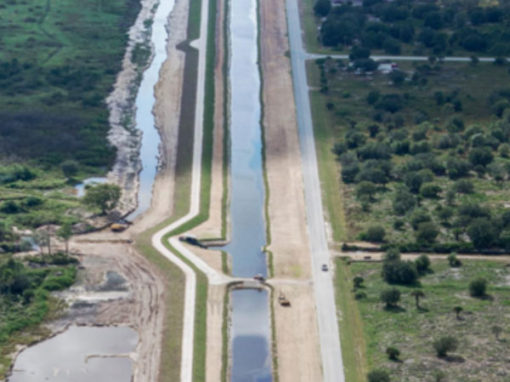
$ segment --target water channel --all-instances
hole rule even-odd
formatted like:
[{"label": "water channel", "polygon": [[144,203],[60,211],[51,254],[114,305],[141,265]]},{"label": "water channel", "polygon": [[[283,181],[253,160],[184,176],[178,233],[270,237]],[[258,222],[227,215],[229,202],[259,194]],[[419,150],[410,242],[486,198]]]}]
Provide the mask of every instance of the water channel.
[{"label": "water channel", "polygon": [[[128,382],[132,380],[132,361],[125,354],[135,350],[138,339],[137,334],[133,329],[114,327],[80,327],[74,326],[61,334],[26,349],[16,358],[12,375],[8,378],[8,382],[38,382],[42,381],[57,382]],[[157,170],[158,160],[158,148],[160,140],[152,112],[155,100],[154,93],[154,86],[157,82],[160,68],[167,56],[166,51],[167,32],[166,27],[169,15],[174,6],[175,0],[166,0],[160,2],[153,21],[151,37],[154,51],[153,59],[149,67],[144,73],[136,99],[136,125],[143,133],[141,152],[140,154],[143,168],[140,174],[140,183],[138,197],[138,207],[128,218],[132,220],[147,210],[151,203],[152,189]],[[79,197],[84,195],[85,184],[104,183],[106,178],[89,178],[75,188]]]},{"label": "water channel", "polygon": [[[265,192],[263,177],[261,115],[260,93],[261,83],[258,64],[257,0],[231,0],[229,20],[230,55],[229,78],[230,92],[231,192],[231,242],[223,248],[229,253],[232,259],[232,272],[234,276],[249,277],[259,274],[266,276],[267,272],[266,256],[262,249],[266,243],[264,214],[263,216]],[[232,295],[232,319],[230,351],[232,355],[231,382],[272,382],[271,354],[270,349],[271,333],[268,292],[255,290],[233,290]]]}]

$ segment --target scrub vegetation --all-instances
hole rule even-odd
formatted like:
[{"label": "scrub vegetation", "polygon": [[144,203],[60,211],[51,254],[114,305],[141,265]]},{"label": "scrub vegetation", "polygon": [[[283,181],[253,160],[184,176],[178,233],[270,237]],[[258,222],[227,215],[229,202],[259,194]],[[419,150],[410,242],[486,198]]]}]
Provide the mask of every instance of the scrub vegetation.
[{"label": "scrub vegetation", "polygon": [[[77,180],[88,176],[105,174],[115,159],[115,150],[107,142],[108,113],[104,100],[111,91],[125,51],[128,29],[133,24],[140,7],[138,0],[87,0],[78,2],[70,0],[8,0],[0,5],[0,136],[0,218],[8,224],[30,228],[50,223],[61,224],[66,211],[77,206],[76,200],[62,192]],[[77,219],[68,217],[72,222]]]},{"label": "scrub vegetation", "polygon": [[321,59],[309,64],[315,120],[327,131],[328,139],[318,145],[328,144],[329,160],[337,160],[335,179],[340,178],[341,190],[336,186],[336,192],[342,193],[347,223],[344,238],[350,240],[358,239],[380,243],[396,244],[404,251],[505,251],[509,249],[510,212],[506,210],[506,201],[510,198],[507,185],[510,169],[509,148],[510,137],[509,90],[501,79],[509,77],[506,65],[463,63],[428,62],[388,64],[389,73],[366,71],[346,62],[332,59]]},{"label": "scrub vegetation", "polygon": [[[356,301],[362,320],[348,323],[354,328],[361,328],[366,346],[366,359],[372,376],[385,371],[392,381],[505,381],[510,377],[505,359],[510,333],[510,327],[505,317],[510,314],[510,269],[505,263],[485,261],[463,260],[461,266],[452,267],[447,260],[432,261],[428,269],[420,274],[417,270],[417,262],[404,262],[390,254],[389,258],[382,263],[360,262],[349,262],[342,259],[337,260],[337,281],[350,277],[349,299]],[[384,268],[391,262],[401,262],[409,265],[417,275],[415,281],[408,284],[400,282],[388,284],[384,279],[385,273]],[[486,280],[487,288],[483,296],[473,296],[471,292],[472,284],[481,279]],[[355,278],[364,280],[356,286]],[[392,295],[399,295],[396,299],[387,300]]]},{"label": "scrub vegetation", "polygon": [[510,54],[510,46],[508,42],[510,11],[510,5],[508,1],[483,2],[478,0],[418,1],[401,0],[397,1],[373,0],[353,1],[354,2],[338,1],[336,6],[331,6],[331,0],[316,0],[313,6],[314,17],[316,30],[315,35],[319,44],[339,50],[348,49],[356,45],[393,55],[403,54],[424,55],[480,55],[505,56]]},{"label": "scrub vegetation", "polygon": [[10,355],[15,349],[16,344],[31,342],[45,331],[37,325],[54,312],[59,303],[56,299],[51,297],[50,292],[61,290],[70,286],[75,282],[77,260],[62,253],[51,255],[36,256],[18,260],[12,258],[0,260],[0,378],[4,377],[10,364]]}]

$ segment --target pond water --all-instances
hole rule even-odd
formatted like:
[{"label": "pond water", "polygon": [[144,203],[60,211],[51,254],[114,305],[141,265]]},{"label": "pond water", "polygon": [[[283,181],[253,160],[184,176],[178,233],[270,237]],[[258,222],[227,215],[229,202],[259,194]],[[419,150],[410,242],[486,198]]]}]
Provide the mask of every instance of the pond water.
[{"label": "pond water", "polygon": [[58,335],[28,348],[19,354],[15,362],[12,374],[7,381],[12,382],[92,382],[130,382],[132,377],[132,362],[128,357],[129,353],[135,351],[138,340],[138,334],[129,327],[85,327],[71,326],[68,330]]},{"label": "pond water", "polygon": [[85,194],[85,190],[87,185],[101,184],[107,182],[107,178],[103,177],[91,177],[84,180],[80,183],[74,186],[77,198],[78,197],[83,197]]}]

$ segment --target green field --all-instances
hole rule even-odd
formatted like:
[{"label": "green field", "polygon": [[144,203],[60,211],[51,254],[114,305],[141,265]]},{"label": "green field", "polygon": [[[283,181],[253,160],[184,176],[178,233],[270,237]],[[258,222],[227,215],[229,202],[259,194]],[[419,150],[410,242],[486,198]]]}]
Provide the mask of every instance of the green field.
[{"label": "green field", "polygon": [[[488,381],[501,382],[510,380],[506,358],[510,334],[510,327],[507,318],[510,313],[510,269],[505,263],[485,261],[464,260],[460,268],[450,268],[446,261],[432,261],[432,272],[421,278],[418,286],[397,286],[402,294],[398,309],[391,311],[385,309],[379,298],[380,292],[389,286],[381,279],[381,263],[353,263],[349,265],[343,260],[337,260],[337,280],[360,276],[364,278],[363,287],[358,289],[366,294],[365,298],[356,301],[362,320],[348,323],[351,328],[361,328],[366,346],[366,357],[369,369],[387,369],[394,381],[434,381],[437,375],[445,374],[443,381]],[[458,339],[459,345],[447,360],[438,358],[432,345],[433,341],[444,335],[451,335]],[[482,299],[470,297],[468,286],[471,280],[482,277],[489,281],[488,296]],[[390,361],[386,354],[386,347],[397,347],[401,353],[399,362]],[[411,291],[421,289],[426,295],[420,302],[421,309],[417,309]],[[343,287],[343,293],[354,295],[351,282]],[[494,326],[502,327],[502,333],[496,337],[492,330]],[[457,306],[463,307],[458,320],[453,308]],[[352,381],[364,381],[359,377]]]}]

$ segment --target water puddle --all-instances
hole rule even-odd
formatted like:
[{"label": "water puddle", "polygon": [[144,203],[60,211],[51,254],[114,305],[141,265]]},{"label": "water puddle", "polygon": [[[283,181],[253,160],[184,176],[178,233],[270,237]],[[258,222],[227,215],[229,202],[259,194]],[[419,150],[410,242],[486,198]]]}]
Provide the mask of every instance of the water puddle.
[{"label": "water puddle", "polygon": [[112,382],[132,381],[132,362],[128,355],[135,350],[138,339],[137,333],[129,327],[85,327],[71,326],[68,330],[40,343],[28,348],[19,354],[14,365],[12,375],[8,378],[8,382],[39,382],[43,381],[54,382]]},{"label": "water puddle", "polygon": [[[222,249],[229,253],[232,259],[232,272],[234,276],[251,277],[257,274],[267,275],[266,257],[262,249],[266,243],[264,212],[265,191],[263,176],[261,116],[260,91],[261,83],[259,74],[258,53],[257,0],[230,0],[229,30],[230,34],[230,61],[229,76],[231,95],[230,109],[231,173],[231,242]],[[235,382],[272,382],[271,354],[270,350],[271,332],[268,297],[268,291],[248,290],[233,290],[232,295],[232,322],[231,333],[232,375],[231,380]]]}]

